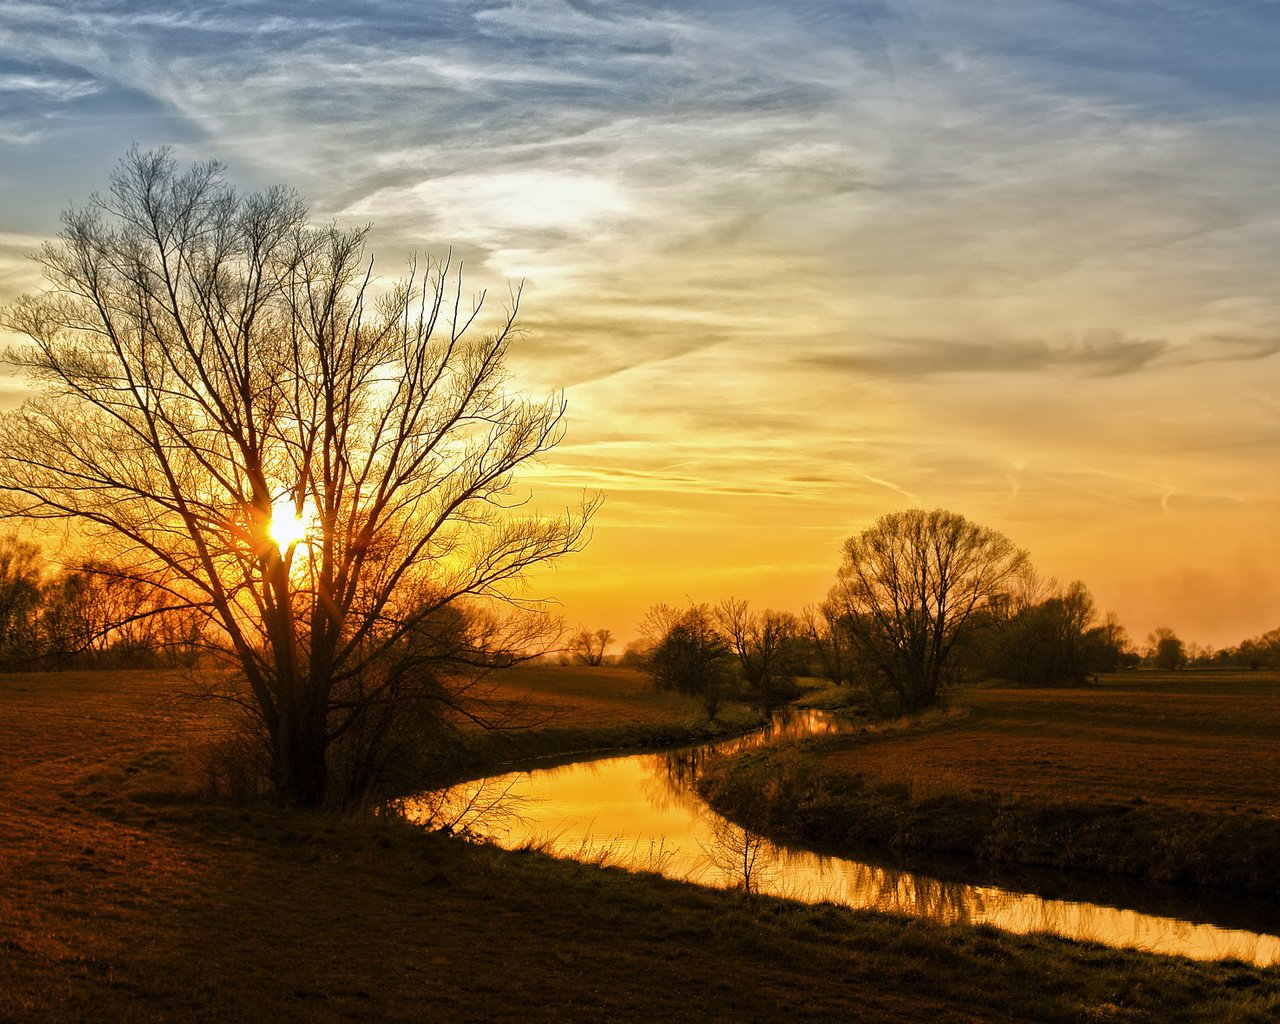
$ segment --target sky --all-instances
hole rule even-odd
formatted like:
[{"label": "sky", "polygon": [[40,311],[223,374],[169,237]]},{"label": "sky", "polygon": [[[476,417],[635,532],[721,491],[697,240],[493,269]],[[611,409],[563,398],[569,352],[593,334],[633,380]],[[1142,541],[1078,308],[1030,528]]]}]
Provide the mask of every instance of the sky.
[{"label": "sky", "polygon": [[[1009,535],[1047,576],[1087,582],[1101,610],[1116,610],[1136,641],[1166,625],[1187,640],[1224,647],[1280,624],[1280,89],[1280,1],[1058,0],[635,3],[576,0],[197,4],[171,0],[0,1],[0,305],[42,284],[26,254],[59,229],[58,212],[100,188],[129,144],[172,146],[181,161],[219,159],[246,189],[284,182],[305,195],[317,223],[370,224],[381,271],[395,277],[412,251],[462,255],[469,285],[504,297],[509,282],[526,282],[514,379],[534,394],[563,388],[571,409],[567,439],[524,480],[547,510],[598,490],[607,496],[588,549],[531,582],[556,598],[568,623],[631,637],[649,604],[736,598],[791,611],[821,599],[833,582],[843,540],[894,509],[943,506]],[[3,402],[25,394],[21,380],[3,378]]]}]

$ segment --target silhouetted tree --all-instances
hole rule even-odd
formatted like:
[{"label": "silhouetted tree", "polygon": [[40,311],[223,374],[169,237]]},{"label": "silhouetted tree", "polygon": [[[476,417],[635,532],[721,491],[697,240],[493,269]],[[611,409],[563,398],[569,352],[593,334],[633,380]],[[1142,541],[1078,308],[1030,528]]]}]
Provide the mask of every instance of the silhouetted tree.
[{"label": "silhouetted tree", "polygon": [[1108,612],[1101,624],[1092,631],[1097,671],[1110,672],[1136,663],[1137,655],[1133,653],[1128,634],[1115,612]]},{"label": "silhouetted tree", "polygon": [[761,703],[770,704],[790,699],[796,695],[795,679],[799,666],[800,623],[793,614],[766,609],[760,612],[752,611],[746,601],[729,598],[717,605],[713,613],[715,621],[735,657],[747,686]]},{"label": "silhouetted tree", "polygon": [[643,670],[646,665],[649,652],[653,641],[642,637],[629,641],[625,646],[623,652],[619,658],[619,663],[624,666]]},{"label": "silhouetted tree", "polygon": [[10,668],[27,667],[39,653],[38,619],[42,598],[42,575],[40,549],[35,545],[12,536],[0,537],[0,665]]},{"label": "silhouetted tree", "polygon": [[854,681],[857,654],[850,626],[841,620],[838,605],[829,599],[817,605],[807,605],[801,612],[800,623],[803,634],[807,641],[811,658],[820,675],[835,685],[848,685]]},{"label": "silhouetted tree", "polygon": [[[526,570],[581,547],[590,506],[554,519],[520,513],[514,473],[560,441],[564,398],[530,401],[507,390],[504,366],[515,325],[518,291],[489,334],[478,337],[481,297],[468,307],[448,260],[411,265],[407,277],[385,288],[374,281],[363,229],[310,228],[302,201],[283,187],[242,195],[223,182],[218,164],[200,164],[181,174],[168,153],[132,150],[112,175],[109,192],[65,213],[60,239],[37,254],[51,288],[6,310],[3,323],[31,340],[9,356],[28,375],[40,394],[0,420],[0,500],[8,516],[72,521],[100,553],[207,619],[207,633],[238,667],[246,688],[238,697],[262,725],[278,799],[305,808],[364,795],[330,790],[331,759],[354,734],[376,745],[398,710],[449,707],[437,645],[419,643],[449,607],[506,601]],[[462,650],[459,664],[483,661],[483,651]]]},{"label": "silhouetted tree", "polygon": [[857,628],[854,638],[874,660],[907,711],[917,711],[934,703],[948,677],[949,661],[958,644],[983,621],[980,612],[1002,596],[1028,569],[1028,557],[1005,536],[948,511],[915,509],[883,515],[873,526],[848,540],[831,599]]},{"label": "silhouetted tree", "polygon": [[600,629],[593,632],[582,630],[571,639],[568,649],[585,664],[589,666],[597,667],[603,664],[606,652],[613,639],[611,631],[607,629]]},{"label": "silhouetted tree", "polygon": [[678,692],[701,697],[709,718],[715,719],[721,704],[730,691],[732,654],[728,641],[717,629],[712,613],[706,604],[692,605],[682,611],[659,603],[651,607],[641,625],[641,632],[650,640],[644,667],[658,689]]},{"label": "silhouetted tree", "polygon": [[1183,643],[1173,630],[1166,627],[1159,627],[1150,634],[1148,640],[1152,665],[1158,670],[1171,671],[1182,668],[1186,661],[1186,657]]},{"label": "silhouetted tree", "polygon": [[1207,649],[1199,652],[1204,660],[1216,667],[1233,667],[1251,670],[1267,669],[1280,670],[1280,629],[1274,629],[1254,637],[1247,638],[1235,646],[1214,651]]},{"label": "silhouetted tree", "polygon": [[1081,685],[1101,667],[1103,638],[1093,625],[1095,606],[1087,587],[1079,580],[1062,590],[1055,590],[1052,582],[1039,589],[1045,596],[1018,609],[1006,617],[997,619],[986,644],[989,654],[985,667],[988,674],[1027,686]]},{"label": "silhouetted tree", "polygon": [[1251,670],[1266,669],[1280,669],[1280,629],[1274,629],[1255,637],[1244,640],[1232,651],[1228,652],[1225,660],[1231,664]]},{"label": "silhouetted tree", "polygon": [[64,570],[45,585],[41,611],[42,657],[50,666],[75,664],[136,666],[164,660],[187,661],[203,646],[202,617],[189,607],[178,606],[170,592],[151,586],[130,570],[99,560],[90,560]]}]

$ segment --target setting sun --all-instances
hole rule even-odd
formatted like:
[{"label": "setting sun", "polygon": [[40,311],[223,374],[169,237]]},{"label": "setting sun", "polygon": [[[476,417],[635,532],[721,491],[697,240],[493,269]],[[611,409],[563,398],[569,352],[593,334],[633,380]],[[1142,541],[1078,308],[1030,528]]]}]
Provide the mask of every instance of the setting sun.
[{"label": "setting sun", "polygon": [[314,513],[308,502],[300,515],[294,503],[288,496],[277,499],[273,506],[271,519],[268,529],[269,536],[278,546],[282,557],[297,544],[306,540],[307,533],[314,519]]}]

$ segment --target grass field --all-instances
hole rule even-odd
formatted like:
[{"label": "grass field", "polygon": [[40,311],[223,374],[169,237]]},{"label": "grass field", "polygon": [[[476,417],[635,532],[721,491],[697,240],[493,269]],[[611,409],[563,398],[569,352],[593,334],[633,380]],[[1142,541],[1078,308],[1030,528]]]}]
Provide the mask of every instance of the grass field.
[{"label": "grass field", "polygon": [[[295,815],[202,802],[191,746],[217,730],[207,707],[174,700],[182,680],[162,672],[0,677],[0,1018],[7,1021],[569,1021],[1002,1021],[1271,1021],[1280,1013],[1280,971],[1190,962],[972,928],[947,928],[837,909],[740,896],[523,853],[507,853],[419,832],[394,820]],[[558,683],[533,679],[527,695],[549,700]],[[644,702],[621,690],[619,706]]]},{"label": "grass field", "polygon": [[725,703],[714,722],[707,720],[702,702],[678,693],[657,693],[648,677],[632,668],[616,667],[529,665],[498,672],[487,678],[481,688],[488,711],[514,728],[488,734],[471,727],[467,749],[461,753],[449,776],[433,781],[447,781],[483,774],[496,767],[521,767],[618,751],[709,740],[744,731],[764,722],[763,714],[742,704]]},{"label": "grass field", "polygon": [[944,729],[888,734],[874,741],[831,745],[823,757],[831,767],[943,789],[988,790],[1050,800],[1144,802],[1216,812],[1280,813],[1280,676],[1274,673],[1226,672],[1130,673],[1104,677],[1099,686],[1076,690],[972,689],[954,695],[970,713]]},{"label": "grass field", "polygon": [[724,763],[703,783],[707,795],[719,810],[773,837],[841,851],[880,847],[969,857],[986,863],[1048,866],[1226,888],[1280,898],[1280,811],[1274,784],[1280,772],[1280,678],[1264,673],[1134,673],[1105,678],[1099,686],[1077,690],[973,689],[953,695],[957,713],[932,716],[916,727],[870,729],[816,741],[801,749],[758,752]]},{"label": "grass field", "polygon": [[656,692],[648,676],[635,669],[611,666],[590,667],[583,665],[524,665],[496,673],[491,678],[493,699],[529,711],[542,728],[590,728],[606,723],[613,725],[652,725],[694,720],[704,716],[700,702],[680,694]]}]

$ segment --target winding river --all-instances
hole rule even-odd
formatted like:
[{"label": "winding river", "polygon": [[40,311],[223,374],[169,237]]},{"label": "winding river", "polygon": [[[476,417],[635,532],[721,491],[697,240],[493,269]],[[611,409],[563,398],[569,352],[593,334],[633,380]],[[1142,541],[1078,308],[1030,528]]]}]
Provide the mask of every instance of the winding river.
[{"label": "winding river", "polygon": [[1170,887],[1159,901],[1161,914],[1126,908],[1124,894],[1149,896],[1152,888],[1117,882],[1098,903],[1047,897],[1000,886],[949,881],[918,872],[774,846],[711,811],[697,795],[692,782],[700,761],[712,752],[733,751],[788,735],[809,735],[845,729],[840,719],[816,711],[777,716],[768,730],[709,746],[607,758],[497,776],[420,799],[410,813],[423,822],[450,823],[508,848],[536,846],[554,855],[660,873],[672,878],[787,897],[919,916],[942,922],[985,923],[1016,932],[1037,932],[1201,959],[1232,958],[1259,965],[1280,964],[1280,918],[1253,904],[1214,899],[1206,905],[1202,894]]}]

